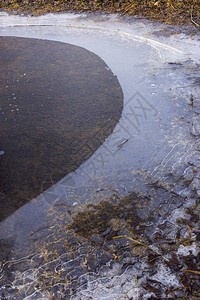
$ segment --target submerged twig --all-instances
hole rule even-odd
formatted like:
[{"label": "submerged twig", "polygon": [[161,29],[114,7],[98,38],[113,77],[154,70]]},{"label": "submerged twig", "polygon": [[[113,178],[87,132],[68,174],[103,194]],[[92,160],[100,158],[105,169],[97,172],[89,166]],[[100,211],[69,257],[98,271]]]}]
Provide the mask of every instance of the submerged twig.
[{"label": "submerged twig", "polygon": [[137,300],[139,300],[138,286],[138,278],[136,273],[135,275],[137,288]]},{"label": "submerged twig", "polygon": [[194,273],[196,274],[200,274],[200,271],[196,271],[184,269],[184,270],[181,271]]},{"label": "submerged twig", "polygon": [[124,144],[128,142],[128,139],[125,139],[117,146],[120,150]]},{"label": "submerged twig", "polygon": [[157,254],[159,255],[164,259],[169,262],[169,260],[156,250],[151,248],[152,247],[141,242],[131,238],[125,235],[121,235],[123,236],[117,236],[112,238],[115,239],[120,238],[124,238],[124,237],[130,240],[135,243],[148,248],[153,251]]}]

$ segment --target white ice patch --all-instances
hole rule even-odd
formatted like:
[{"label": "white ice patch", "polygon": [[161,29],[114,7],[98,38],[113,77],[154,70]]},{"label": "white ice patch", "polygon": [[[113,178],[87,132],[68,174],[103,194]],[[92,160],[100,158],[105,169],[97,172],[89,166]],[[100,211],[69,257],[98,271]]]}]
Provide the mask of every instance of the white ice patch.
[{"label": "white ice patch", "polygon": [[151,279],[155,280],[163,284],[163,285],[168,286],[179,287],[180,285],[180,284],[175,275],[171,273],[170,269],[166,266],[164,264],[160,264],[158,267],[158,271],[155,275],[151,277]]},{"label": "white ice patch", "polygon": [[183,208],[178,208],[174,210],[171,214],[168,219],[168,221],[172,223],[176,226],[177,226],[177,220],[181,218],[184,219],[189,219],[190,217],[190,216],[186,214]]},{"label": "white ice patch", "polygon": [[128,299],[137,300],[139,296],[139,289],[135,274],[136,275],[137,271],[134,268],[128,269],[121,275],[117,274],[120,269],[120,264],[115,264],[112,269],[107,272],[102,276],[101,276],[95,280],[92,280],[92,275],[86,286],[80,287],[76,293],[71,299],[76,300],[89,300],[87,299],[98,300],[128,300]]},{"label": "white ice patch", "polygon": [[191,252],[194,256],[197,256],[200,250],[199,249],[195,243],[194,241],[192,244],[193,245],[188,246],[180,245],[180,246],[177,253],[179,255],[187,256],[190,255]]}]

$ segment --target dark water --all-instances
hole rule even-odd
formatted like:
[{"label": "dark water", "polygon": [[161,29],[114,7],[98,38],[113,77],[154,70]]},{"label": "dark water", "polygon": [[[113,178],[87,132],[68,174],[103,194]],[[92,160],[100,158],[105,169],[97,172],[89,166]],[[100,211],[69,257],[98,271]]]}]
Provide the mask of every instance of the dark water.
[{"label": "dark water", "polygon": [[96,55],[80,47],[58,42],[33,39],[10,37],[0,37],[0,145],[0,166],[0,220],[2,220],[26,203],[48,188],[70,172],[75,170],[78,166],[91,156],[94,151],[99,147],[113,130],[121,115],[123,104],[123,94],[118,81],[106,64]]}]

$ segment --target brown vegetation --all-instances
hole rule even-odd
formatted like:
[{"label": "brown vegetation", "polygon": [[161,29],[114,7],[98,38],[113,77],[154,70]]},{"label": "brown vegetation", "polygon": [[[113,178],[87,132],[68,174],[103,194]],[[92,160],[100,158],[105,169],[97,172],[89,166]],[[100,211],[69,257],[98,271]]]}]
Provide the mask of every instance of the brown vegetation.
[{"label": "brown vegetation", "polygon": [[34,1],[32,0],[2,0],[0,4],[0,9],[4,10],[31,13],[37,15],[49,12],[73,11],[77,12],[94,11],[101,11],[111,13],[117,13],[129,15],[135,15],[147,18],[153,20],[165,22],[169,24],[187,24],[191,23],[199,28],[200,20],[200,0],[74,0],[57,0],[59,1],[45,0]]}]

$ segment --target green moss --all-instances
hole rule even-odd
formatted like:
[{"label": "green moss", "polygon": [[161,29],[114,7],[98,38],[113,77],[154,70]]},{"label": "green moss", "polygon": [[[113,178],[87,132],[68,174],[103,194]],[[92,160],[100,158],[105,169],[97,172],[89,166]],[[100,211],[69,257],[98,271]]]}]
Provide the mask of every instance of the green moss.
[{"label": "green moss", "polygon": [[139,195],[133,193],[128,196],[123,198],[119,201],[116,199],[112,199],[112,201],[107,201],[103,200],[96,204],[88,204],[84,210],[79,212],[73,216],[73,222],[69,225],[69,229],[73,229],[75,233],[84,237],[88,237],[94,234],[101,234],[110,227],[110,232],[115,232],[119,230],[124,226],[131,231],[135,231],[137,226],[141,220],[137,215],[136,210],[136,203],[139,199]]}]

